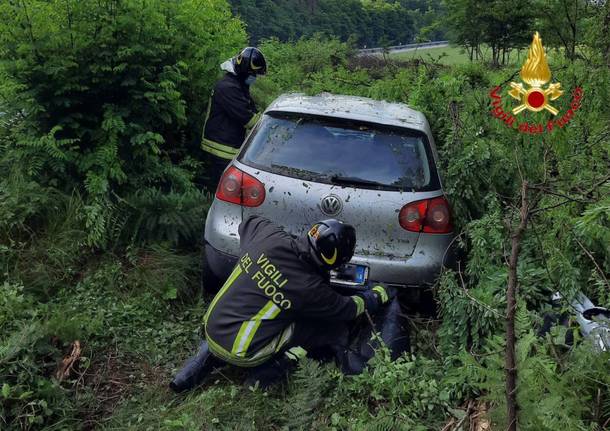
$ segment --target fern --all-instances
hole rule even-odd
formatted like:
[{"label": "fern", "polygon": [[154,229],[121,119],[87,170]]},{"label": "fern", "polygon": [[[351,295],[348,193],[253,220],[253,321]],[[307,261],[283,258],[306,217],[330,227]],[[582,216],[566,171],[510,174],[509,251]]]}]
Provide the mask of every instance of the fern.
[{"label": "fern", "polygon": [[[539,339],[532,329],[532,322],[523,302],[520,302],[516,318],[516,326],[519,333],[517,347],[518,390],[517,399],[519,407],[519,420],[520,428],[526,430],[583,430],[588,429],[586,422],[582,419],[585,415],[584,405],[581,401],[581,396],[573,385],[573,378],[570,373],[563,373],[556,359],[551,353],[552,346]],[[501,428],[506,426],[505,383],[504,340],[500,337],[490,338],[481,355],[473,356],[465,352],[460,355],[462,366],[450,374],[447,379],[448,383],[456,384],[462,379],[477,390],[493,407],[491,411],[492,418]]]},{"label": "fern", "polygon": [[282,416],[285,418],[285,424],[289,429],[302,430],[315,429],[314,422],[318,414],[318,408],[326,403],[326,395],[331,388],[333,383],[327,371],[316,362],[312,360],[300,360],[298,369],[291,378],[290,389],[288,396],[289,402],[285,404]]},{"label": "fern", "polygon": [[205,210],[209,204],[206,198],[200,191],[192,190],[182,193],[171,191],[165,193],[158,189],[147,189],[126,198],[126,202],[129,206],[131,214],[126,223],[129,234],[127,236],[136,241],[150,241],[155,240],[168,241],[174,244],[193,242],[197,241],[203,229]]}]

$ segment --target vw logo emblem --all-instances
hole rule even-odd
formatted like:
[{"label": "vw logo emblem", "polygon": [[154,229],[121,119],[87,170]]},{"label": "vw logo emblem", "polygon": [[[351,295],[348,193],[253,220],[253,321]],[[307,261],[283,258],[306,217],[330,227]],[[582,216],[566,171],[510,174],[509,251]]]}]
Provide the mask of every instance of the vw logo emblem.
[{"label": "vw logo emblem", "polygon": [[321,211],[326,215],[330,216],[334,216],[340,213],[342,209],[342,202],[338,196],[332,195],[328,195],[322,199],[321,204]]}]

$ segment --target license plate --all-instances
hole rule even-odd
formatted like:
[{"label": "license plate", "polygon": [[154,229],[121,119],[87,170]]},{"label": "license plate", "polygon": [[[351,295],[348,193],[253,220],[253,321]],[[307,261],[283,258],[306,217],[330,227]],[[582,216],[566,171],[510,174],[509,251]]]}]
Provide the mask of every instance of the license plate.
[{"label": "license plate", "polygon": [[342,266],[336,270],[331,271],[331,281],[336,284],[353,285],[362,285],[366,283],[368,276],[368,267],[363,265],[347,264]]}]

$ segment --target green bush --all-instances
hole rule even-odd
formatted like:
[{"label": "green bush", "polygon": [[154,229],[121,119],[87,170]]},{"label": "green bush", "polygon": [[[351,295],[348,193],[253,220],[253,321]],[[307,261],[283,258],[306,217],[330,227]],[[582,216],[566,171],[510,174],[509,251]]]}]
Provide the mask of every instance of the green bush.
[{"label": "green bush", "polygon": [[250,39],[255,43],[270,36],[277,37],[282,41],[293,40],[302,36],[309,37],[318,32],[338,37],[345,41],[352,40],[360,45],[372,47],[409,43],[416,36],[417,30],[431,20],[425,14],[437,16],[440,1],[426,2],[424,6],[411,3],[407,5],[402,2],[347,0],[317,0],[313,2],[305,2],[298,0],[261,0],[254,2],[247,0],[231,0],[234,10],[247,23]]},{"label": "green bush", "polygon": [[428,430],[441,428],[449,416],[450,390],[442,384],[443,368],[440,362],[422,356],[406,355],[392,361],[389,350],[382,346],[370,362],[370,367],[358,376],[343,379],[339,387],[339,394],[333,404],[332,425],[342,429],[366,430],[370,429],[383,430]]},{"label": "green bush", "polygon": [[[195,46],[176,33],[168,40],[133,17],[150,18],[154,25],[180,11],[198,16],[192,2],[114,2],[116,17],[95,2],[64,2],[62,10],[53,2],[41,2],[35,13],[22,8],[34,3],[2,3],[0,13],[23,24],[11,33],[3,23],[0,40],[3,51],[1,94],[14,101],[0,129],[2,152],[0,183],[0,259],[8,293],[0,308],[8,318],[0,320],[8,336],[0,339],[0,373],[9,379],[1,418],[10,428],[24,425],[23,408],[33,402],[33,427],[69,421],[78,402],[61,397],[69,388],[56,385],[48,376],[52,366],[40,358],[57,358],[62,347],[78,336],[93,349],[93,362],[100,362],[109,344],[155,369],[160,378],[123,402],[111,421],[114,428],[166,428],[255,429],[267,426],[309,429],[371,429],[372,421],[380,429],[440,429],[450,416],[465,416],[458,407],[470,397],[489,399],[494,428],[505,429],[503,340],[507,268],[511,228],[517,219],[518,193],[523,176],[533,185],[546,184],[553,193],[534,191],[540,211],[535,213],[522,241],[519,268],[518,380],[522,429],[601,429],[610,416],[606,355],[594,355],[584,339],[567,347],[555,329],[545,338],[536,337],[551,292],[558,290],[567,298],[581,290],[602,306],[610,306],[607,282],[610,265],[610,219],[608,171],[610,70],[595,61],[552,64],[553,73],[566,89],[582,84],[587,98],[570,126],[553,134],[533,137],[508,129],[489,115],[489,88],[513,78],[514,70],[489,71],[477,64],[450,69],[441,65],[362,60],[351,56],[348,45],[318,37],[289,44],[269,40],[262,47],[270,61],[270,74],[256,83],[252,91],[263,106],[285,91],[346,93],[406,103],[428,115],[436,141],[444,186],[454,210],[458,243],[467,257],[457,270],[444,272],[435,290],[442,319],[426,328],[424,342],[435,345],[392,363],[382,350],[371,369],[357,378],[341,378],[337,369],[306,362],[286,390],[252,391],[237,386],[238,377],[221,374],[206,389],[178,399],[164,391],[166,376],[194,347],[203,304],[185,305],[193,296],[198,277],[196,253],[184,252],[195,240],[206,205],[204,195],[194,187],[197,158],[185,156],[202,110],[188,101],[206,93],[192,90],[192,62],[180,63]],[[109,44],[97,48],[105,62],[98,69],[93,45],[70,44],[70,31],[57,31],[49,22],[68,23],[71,12],[108,19],[100,34]],[[219,60],[227,58],[242,33],[218,2],[210,3],[231,31],[224,51],[210,56],[205,82],[194,80],[209,89]],[[87,99],[97,111],[79,110],[95,79],[109,92]],[[30,28],[56,40],[56,44],[30,43]],[[138,42],[136,33],[123,31],[129,25],[151,38],[130,51],[125,44]],[[207,26],[202,31],[210,44],[223,33]],[[44,85],[40,76],[74,82]],[[80,23],[82,31],[96,30],[94,20]],[[563,109],[570,103],[567,93],[556,104]],[[64,58],[53,51],[59,45],[68,53]],[[523,113],[523,118],[535,122],[535,114]],[[52,335],[62,340],[57,346],[49,341]],[[106,248],[97,254],[91,245]],[[79,66],[62,63],[65,57]],[[269,419],[268,411],[281,412]]]},{"label": "green bush", "polygon": [[[510,225],[515,223],[517,198],[522,175],[532,184],[548,183],[553,193],[540,193],[538,207],[547,209],[535,214],[523,242],[518,272],[520,307],[533,314],[529,330],[522,332],[525,347],[539,326],[542,314],[547,311],[550,294],[558,290],[567,298],[581,290],[600,305],[608,306],[607,277],[610,267],[607,235],[609,227],[607,196],[610,191],[607,179],[608,153],[610,146],[607,127],[610,111],[604,102],[610,81],[610,72],[602,65],[577,61],[552,66],[557,79],[566,88],[583,87],[587,98],[570,126],[551,135],[531,137],[509,129],[489,115],[489,90],[510,78],[512,70],[486,71],[482,65],[471,65],[450,69],[435,64],[398,66],[389,62],[384,76],[364,85],[359,77],[372,74],[374,70],[356,66],[353,72],[345,75],[345,66],[350,60],[342,60],[304,76],[299,83],[305,87],[350,94],[356,94],[406,103],[426,114],[431,124],[439,152],[440,167],[445,189],[452,204],[461,246],[465,248],[467,258],[460,269],[461,273],[449,272],[442,277],[437,289],[442,319],[437,348],[444,353],[443,362],[452,367],[461,350],[473,360],[492,351],[496,352],[494,369],[496,386],[479,386],[477,394],[492,394],[497,407],[492,411],[499,427],[504,427],[503,404],[497,404],[503,393],[502,353],[504,324],[507,259],[510,249]],[[560,363],[567,368],[576,363],[573,354],[559,358],[530,346],[527,357],[523,357],[523,385],[538,385],[532,375],[541,363],[547,367],[538,377],[549,379],[540,389],[557,395],[557,400],[539,404],[534,401],[542,393],[523,389],[523,429],[541,429],[534,412],[551,423],[579,427],[603,423],[586,402],[590,390],[599,390],[604,404],[607,386],[603,379],[583,386],[580,397],[569,394],[569,385],[564,374],[554,375]],[[462,396],[473,395],[467,381],[453,389]],[[563,110],[567,109],[571,97],[568,91],[557,104]],[[525,114],[522,118],[530,122],[541,121],[534,114]],[[491,368],[491,359],[481,367]],[[564,413],[574,417],[567,422]]]},{"label": "green bush", "polygon": [[[610,407],[601,400],[607,400],[610,384],[607,373],[602,371],[607,364],[610,353],[595,351],[588,340],[579,340],[577,328],[575,332],[577,343],[572,349],[565,345],[566,328],[557,328],[545,337],[538,337],[532,328],[534,323],[526,310],[525,304],[521,302],[517,320],[519,339],[517,347],[517,361],[519,384],[517,398],[520,410],[519,421],[521,429],[536,430],[592,430],[589,421],[604,422],[610,415]],[[495,335],[488,337],[485,348],[477,356],[462,351],[457,362],[444,378],[445,384],[456,387],[469,387],[478,396],[490,402],[493,422],[501,424],[506,422],[504,337]]]},{"label": "green bush", "polygon": [[47,300],[77,276],[88,256],[86,244],[87,235],[85,223],[82,219],[84,203],[80,195],[76,193],[71,196],[65,195],[52,188],[43,188],[32,181],[25,183],[4,182],[7,186],[7,195],[15,199],[4,201],[5,206],[0,206],[0,212],[14,212],[24,210],[20,216],[7,214],[7,230],[0,230],[0,242],[7,245],[0,245],[0,264],[5,278],[25,285],[28,293],[42,300]]},{"label": "green bush", "polygon": [[60,338],[70,340],[79,339],[95,351],[102,352],[109,345],[116,345],[119,349],[160,361],[167,362],[173,360],[172,353],[187,354],[182,350],[196,340],[196,331],[199,327],[200,315],[189,321],[183,321],[185,312],[190,307],[202,307],[196,299],[201,295],[197,290],[199,276],[198,255],[194,253],[181,253],[166,246],[159,245],[149,248],[128,250],[123,259],[110,255],[91,265],[78,283],[63,290],[55,296],[48,314],[49,325]]},{"label": "green bush", "polygon": [[[224,0],[138,1],[31,0],[0,3],[0,289],[0,429],[78,428],[78,414],[100,411],[95,387],[89,383],[89,374],[104,369],[110,343],[119,347],[121,358],[145,356],[152,362],[174,363],[197,337],[198,321],[185,304],[192,301],[194,310],[202,307],[194,299],[199,282],[199,257],[191,251],[197,248],[209,199],[195,183],[204,172],[198,153],[202,122],[210,91],[220,72],[218,65],[244,45],[245,35],[241,22],[233,17]],[[71,342],[80,339],[84,350],[76,368],[82,378],[56,381],[53,374]]]},{"label": "green bush", "polygon": [[41,316],[41,310],[35,307],[33,299],[24,292],[23,285],[5,283],[1,285],[0,306],[0,424],[3,428],[36,429],[45,423],[52,423],[56,421],[69,419],[75,411],[63,388],[52,379],[46,377],[53,373],[60,351],[50,341],[49,331]]},{"label": "green bush", "polygon": [[[0,418],[2,429],[40,429],[48,426],[75,428],[81,427],[78,415],[86,411],[97,412],[100,408],[94,392],[101,390],[91,382],[105,365],[114,347],[118,360],[135,362],[129,369],[144,373],[148,364],[163,364],[168,367],[175,367],[188,352],[188,346],[196,345],[202,304],[192,299],[200,294],[194,290],[198,284],[198,255],[181,253],[159,245],[145,249],[131,249],[123,259],[110,256],[90,266],[82,276],[82,280],[72,286],[66,282],[64,288],[54,293],[52,300],[42,303],[21,284],[4,282],[0,287]],[[55,372],[73,340],[80,340],[82,353],[74,368],[75,372],[61,383],[55,379]],[[165,378],[165,374],[153,377],[159,379]]]},{"label": "green bush", "polygon": [[3,2],[0,7],[0,75],[7,78],[0,86],[5,117],[16,120],[3,142],[2,166],[16,165],[40,185],[54,187],[68,193],[77,188],[85,198],[84,214],[88,230],[88,244],[105,246],[107,231],[112,225],[113,207],[120,198],[137,193],[155,194],[159,202],[171,202],[177,193],[193,196],[194,188],[192,180],[197,168],[196,160],[203,118],[211,88],[219,74],[219,63],[232,55],[246,42],[241,22],[233,18],[225,0],[137,1],[133,0],[102,2],[87,0],[53,1],[33,0],[24,2]]},{"label": "green bush", "polygon": [[351,50],[348,46],[337,39],[327,39],[318,34],[310,38],[304,38],[292,43],[283,43],[276,39],[272,39],[262,42],[260,47],[270,65],[267,75],[258,81],[252,89],[253,96],[262,106],[266,106],[282,93],[293,92],[317,93],[312,87],[315,73],[332,72],[338,67],[345,65],[347,61],[347,56]]}]

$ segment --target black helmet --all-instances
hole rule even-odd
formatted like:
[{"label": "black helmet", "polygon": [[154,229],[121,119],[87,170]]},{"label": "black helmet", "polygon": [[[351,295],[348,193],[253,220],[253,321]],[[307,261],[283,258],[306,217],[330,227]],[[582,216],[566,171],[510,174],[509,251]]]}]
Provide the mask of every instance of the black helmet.
[{"label": "black helmet", "polygon": [[234,70],[239,78],[246,79],[248,75],[262,75],[266,74],[267,68],[265,57],[259,49],[254,47],[247,47],[242,50],[240,54],[233,58],[233,62]]},{"label": "black helmet", "polygon": [[318,259],[326,270],[336,268],[350,261],[354,252],[356,241],[355,227],[349,225],[335,219],[330,219],[319,222],[312,226],[308,233],[309,242]]}]

